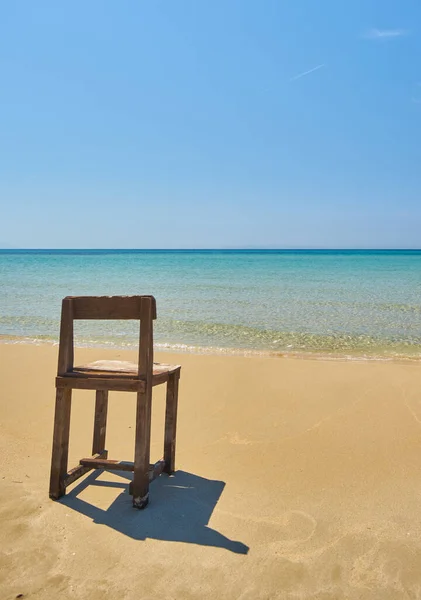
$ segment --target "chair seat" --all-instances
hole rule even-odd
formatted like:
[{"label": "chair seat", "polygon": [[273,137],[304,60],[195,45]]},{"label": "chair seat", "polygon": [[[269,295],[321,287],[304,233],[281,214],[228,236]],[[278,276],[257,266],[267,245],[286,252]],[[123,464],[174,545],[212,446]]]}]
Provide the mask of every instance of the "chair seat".
[{"label": "chair seat", "polygon": [[[138,365],[129,361],[107,360],[99,360],[89,363],[74,367],[72,372],[66,374],[66,376],[75,377],[89,377],[113,379],[124,378],[130,379],[137,378],[138,374]],[[182,366],[176,365],[172,365],[161,363],[153,363],[153,385],[157,385],[166,381],[170,375],[180,370]]]}]

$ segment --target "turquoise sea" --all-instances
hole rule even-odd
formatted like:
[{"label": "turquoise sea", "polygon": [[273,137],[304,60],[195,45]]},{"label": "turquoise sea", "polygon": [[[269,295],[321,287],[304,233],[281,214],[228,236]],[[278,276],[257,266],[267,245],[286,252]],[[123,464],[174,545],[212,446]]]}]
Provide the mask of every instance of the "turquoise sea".
[{"label": "turquoise sea", "polygon": [[[42,251],[0,250],[0,336],[3,341],[54,342],[58,339],[61,299],[67,295],[153,294],[157,299],[158,317],[155,327],[155,342],[158,349],[229,353],[234,352],[246,353],[251,352],[338,357],[395,358],[421,358],[421,251],[359,251],[205,250],[201,251],[47,250]],[[77,322],[76,337],[78,345],[133,347],[137,340],[137,329],[132,322],[99,322]]]}]

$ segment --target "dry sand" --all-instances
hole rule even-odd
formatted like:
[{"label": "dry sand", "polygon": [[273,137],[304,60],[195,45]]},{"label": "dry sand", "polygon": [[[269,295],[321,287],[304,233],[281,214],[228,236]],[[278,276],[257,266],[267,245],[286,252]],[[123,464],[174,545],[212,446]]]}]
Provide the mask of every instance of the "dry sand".
[{"label": "dry sand", "polygon": [[[144,511],[133,510],[127,490],[127,475],[103,473],[79,480],[60,503],[48,499],[48,486],[53,416],[56,349],[48,346],[0,345],[0,455],[0,600],[14,599],[19,593],[28,599],[219,599],[380,599],[421,598],[421,366],[417,364],[338,362],[286,359],[180,355],[161,355],[158,359],[182,364],[176,476],[169,478],[164,475],[152,484],[150,506]],[[115,393],[111,395],[107,446],[110,458],[133,459],[134,394]],[[74,392],[69,467],[90,453],[94,392]],[[152,460],[161,458],[164,399],[163,386],[154,393]],[[108,357],[97,350],[77,350],[82,359]],[[113,358],[132,359],[130,353],[114,352]]]}]

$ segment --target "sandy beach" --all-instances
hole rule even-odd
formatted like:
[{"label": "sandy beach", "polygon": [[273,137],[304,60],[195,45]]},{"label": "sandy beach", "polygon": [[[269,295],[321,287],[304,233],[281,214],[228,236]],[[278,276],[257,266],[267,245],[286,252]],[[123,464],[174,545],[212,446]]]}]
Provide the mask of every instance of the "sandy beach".
[{"label": "sandy beach", "polygon": [[[133,510],[128,492],[128,474],[94,473],[75,483],[63,500],[54,503],[48,497],[57,347],[1,344],[0,349],[0,448],[1,452],[0,535],[0,598],[6,600],[22,595],[29,599],[69,598],[82,599],[190,599],[207,598],[251,600],[276,598],[295,599],[392,599],[421,597],[421,364],[411,364],[198,355],[158,355],[155,359],[182,364],[176,473],[171,479],[164,475],[152,484],[150,506],[143,512]],[[134,394],[113,393],[110,398],[107,446],[110,458],[133,460]],[[94,400],[94,392],[76,391],[74,395],[69,467],[90,453]],[[154,391],[152,460],[161,458],[164,409],[164,386]],[[105,357],[133,359],[131,352],[78,349],[76,361]]]}]

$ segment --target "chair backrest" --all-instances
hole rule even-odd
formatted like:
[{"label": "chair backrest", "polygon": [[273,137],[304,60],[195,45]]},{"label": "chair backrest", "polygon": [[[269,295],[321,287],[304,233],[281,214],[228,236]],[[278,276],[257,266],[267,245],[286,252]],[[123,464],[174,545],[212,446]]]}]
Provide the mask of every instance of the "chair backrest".
[{"label": "chair backrest", "polygon": [[156,302],[153,296],[146,295],[142,296],[83,296],[67,297],[63,299],[62,304],[59,350],[58,375],[64,375],[73,370],[74,348],[73,320],[108,320],[112,319],[119,320],[140,320],[140,326],[138,368],[138,377],[148,379],[152,377],[153,363],[153,321],[156,317]]}]

